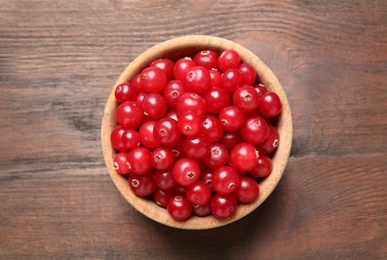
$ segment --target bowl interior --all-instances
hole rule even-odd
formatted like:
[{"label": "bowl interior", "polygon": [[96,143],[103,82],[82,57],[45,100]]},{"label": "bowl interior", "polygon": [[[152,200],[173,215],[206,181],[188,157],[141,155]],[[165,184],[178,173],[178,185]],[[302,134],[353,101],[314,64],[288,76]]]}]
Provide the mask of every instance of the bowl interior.
[{"label": "bowl interior", "polygon": [[[163,42],[145,51],[129,64],[119,77],[111,90],[106,104],[102,121],[101,134],[102,148],[105,161],[110,175],[115,185],[126,200],[135,208],[143,214],[157,222],[176,228],[187,229],[208,229],[222,226],[235,221],[245,216],[262,204],[278,184],[283,174],[289,157],[292,139],[292,120],[289,105],[285,94],[278,80],[271,70],[255,55],[250,51],[237,43],[221,38],[211,36],[197,35],[176,38]],[[126,178],[116,172],[113,165],[113,159],[116,153],[110,143],[110,135],[112,131],[117,124],[115,116],[115,111],[118,104],[115,99],[114,92],[117,85],[123,82],[128,81],[135,75],[140,72],[154,60],[161,58],[169,58],[173,60],[183,57],[189,56],[193,57],[196,52],[207,49],[211,49],[215,50],[219,53],[227,49],[233,49],[237,51],[243,61],[248,62],[254,67],[258,74],[261,82],[270,90],[276,92],[280,97],[283,107],[281,112],[277,119],[277,129],[279,133],[280,139],[279,145],[273,157],[273,168],[271,174],[260,183],[260,193],[259,197],[255,202],[239,205],[236,214],[231,218],[227,220],[220,220],[212,216],[204,217],[200,217],[192,216],[188,219],[183,221],[175,221],[169,215],[166,209],[160,207],[155,203],[149,199],[138,197],[131,191]]]}]

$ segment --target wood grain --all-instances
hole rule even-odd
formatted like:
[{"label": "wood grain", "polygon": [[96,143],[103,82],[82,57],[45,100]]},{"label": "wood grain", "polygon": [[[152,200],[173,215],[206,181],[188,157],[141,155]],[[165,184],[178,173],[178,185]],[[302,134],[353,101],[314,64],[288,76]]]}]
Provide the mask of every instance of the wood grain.
[{"label": "wood grain", "polygon": [[[386,203],[387,141],[386,73],[387,67],[387,2],[382,0],[298,1],[201,1],[90,1],[0,0],[0,259],[295,259],[387,259],[387,207]],[[164,40],[190,34],[205,34],[223,37],[241,44],[259,56],[276,74],[288,96],[293,118],[294,132],[291,156],[283,178],[274,192],[263,205],[250,215],[228,226],[208,231],[183,231],[163,226],[142,216],[123,199],[110,179],[103,160],[100,139],[100,129],[104,106],[110,89],[127,64],[148,48]]]}]

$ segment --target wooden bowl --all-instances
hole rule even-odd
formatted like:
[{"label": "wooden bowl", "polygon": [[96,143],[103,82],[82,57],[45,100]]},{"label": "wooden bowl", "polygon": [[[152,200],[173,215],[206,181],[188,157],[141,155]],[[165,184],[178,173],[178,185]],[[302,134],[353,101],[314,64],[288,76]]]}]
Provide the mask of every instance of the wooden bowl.
[{"label": "wooden bowl", "polygon": [[[196,230],[203,229],[210,229],[226,225],[242,218],[250,213],[263,203],[276,187],[282,176],[286,166],[290,153],[292,138],[292,122],[290,108],[285,94],[278,80],[271,70],[257,56],[247,49],[236,43],[222,38],[200,35],[193,35],[176,38],[163,42],[145,51],[129,64],[119,77],[112,89],[108,97],[102,121],[101,134],[103,154],[109,173],[114,183],[122,195],[133,207],[146,216],[155,221],[175,228]],[[182,57],[193,56],[196,52],[205,49],[212,49],[221,52],[227,49],[233,49],[238,52],[242,60],[250,63],[256,70],[260,77],[260,81],[270,90],[276,92],[280,97],[283,107],[278,119],[277,126],[280,138],[279,145],[273,157],[273,168],[271,174],[260,183],[260,194],[257,200],[251,203],[238,205],[236,214],[231,218],[227,220],[222,220],[218,219],[213,216],[203,217],[192,216],[186,220],[182,221],[176,221],[172,219],[166,209],[160,207],[154,202],[148,199],[136,196],[131,190],[129,186],[126,178],[116,172],[113,165],[113,159],[116,153],[110,142],[110,135],[113,129],[117,124],[115,116],[115,111],[118,104],[115,99],[114,92],[117,85],[123,82],[128,81],[135,75],[139,73],[154,60],[161,58],[169,58],[175,60]]]}]

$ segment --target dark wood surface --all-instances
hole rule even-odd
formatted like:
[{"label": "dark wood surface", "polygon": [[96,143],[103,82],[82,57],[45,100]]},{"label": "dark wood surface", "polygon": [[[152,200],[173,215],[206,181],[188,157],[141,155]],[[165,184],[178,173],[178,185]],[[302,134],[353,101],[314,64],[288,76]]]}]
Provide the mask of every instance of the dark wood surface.
[{"label": "dark wood surface", "polygon": [[[387,259],[387,104],[387,4],[386,0],[298,1],[168,1],[86,1],[0,0],[0,259]],[[162,41],[187,34],[205,34],[223,37],[244,45],[260,57],[277,75],[288,96],[294,121],[294,136],[291,156],[283,178],[274,192],[262,206],[244,219],[222,228],[204,231],[187,231],[170,228],[154,222],[141,215],[124,200],[109,177],[101,152],[100,125],[106,98],[116,79],[128,63],[147,48]]]}]

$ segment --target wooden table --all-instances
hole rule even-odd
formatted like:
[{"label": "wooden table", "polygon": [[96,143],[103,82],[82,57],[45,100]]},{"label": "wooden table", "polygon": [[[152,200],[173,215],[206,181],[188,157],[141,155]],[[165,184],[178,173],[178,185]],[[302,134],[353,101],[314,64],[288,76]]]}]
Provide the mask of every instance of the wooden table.
[{"label": "wooden table", "polygon": [[[0,0],[0,259],[387,259],[387,93],[387,2],[383,0],[301,1],[169,1],[88,1]],[[278,77],[288,95],[294,122],[294,136],[291,156],[283,178],[274,192],[262,206],[244,219],[222,228],[204,231],[185,231],[163,226],[141,215],[124,200],[109,177],[102,155],[100,140],[100,125],[106,98],[116,79],[129,62],[146,49],[164,40],[188,34],[206,34],[227,38],[243,45],[262,58]]]}]

